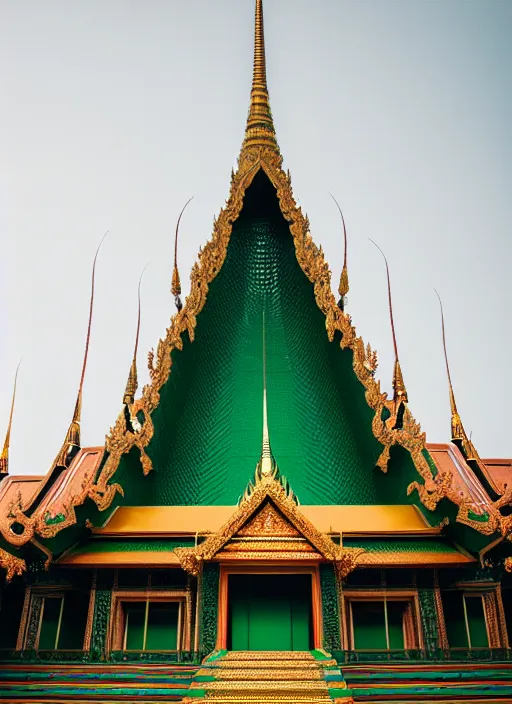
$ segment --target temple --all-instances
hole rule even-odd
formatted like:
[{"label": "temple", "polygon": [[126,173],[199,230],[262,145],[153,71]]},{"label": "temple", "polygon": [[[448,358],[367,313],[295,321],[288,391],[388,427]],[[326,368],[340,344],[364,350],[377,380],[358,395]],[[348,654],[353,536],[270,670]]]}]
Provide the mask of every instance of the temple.
[{"label": "temple", "polygon": [[[87,349],[71,424],[46,476],[18,475],[8,461],[14,397],[0,467],[0,700],[31,702],[83,701],[276,702],[512,702],[512,459],[481,459],[461,421],[446,359],[452,419],[450,441],[431,444],[412,415],[394,333],[390,271],[386,271],[395,357],[391,398],[379,388],[376,353],[357,335],[349,312],[347,246],[338,292],[333,294],[329,267],[310,233],[310,223],[294,200],[289,172],[284,171],[267,90],[262,0],[256,0],[253,80],[245,135],[227,200],[191,273],[190,293],[182,302],[176,229],[174,270],[168,266],[177,310],[149,363],[150,381],[138,395],[137,364],[138,332],[119,415],[102,446],[81,447],[80,427]],[[447,349],[443,315],[439,341]],[[87,344],[94,300],[94,267]]]}]

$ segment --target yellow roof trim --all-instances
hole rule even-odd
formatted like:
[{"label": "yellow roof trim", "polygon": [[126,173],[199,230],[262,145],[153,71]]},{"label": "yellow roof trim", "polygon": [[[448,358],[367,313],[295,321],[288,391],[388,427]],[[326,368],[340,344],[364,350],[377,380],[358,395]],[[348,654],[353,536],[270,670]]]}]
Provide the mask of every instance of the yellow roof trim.
[{"label": "yellow roof trim", "polygon": [[[238,509],[234,506],[125,506],[117,509],[103,526],[94,529],[95,534],[107,536],[177,536],[216,533]],[[335,535],[341,533],[346,536],[385,535],[438,535],[441,529],[430,527],[419,510],[412,505],[318,506],[300,505],[300,511],[320,532]]]},{"label": "yellow roof trim", "polygon": [[134,551],[93,552],[89,553],[84,552],[77,554],[69,553],[58,559],[56,564],[82,567],[103,566],[129,567],[133,566],[160,567],[180,567],[180,563],[176,554],[172,550],[167,551],[157,550],[151,551],[140,550]]}]

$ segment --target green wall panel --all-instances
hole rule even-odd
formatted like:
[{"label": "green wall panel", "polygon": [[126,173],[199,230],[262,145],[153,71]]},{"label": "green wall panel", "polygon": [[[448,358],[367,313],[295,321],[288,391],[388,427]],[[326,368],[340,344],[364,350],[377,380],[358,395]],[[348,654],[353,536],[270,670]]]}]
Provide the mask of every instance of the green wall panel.
[{"label": "green wall panel", "polygon": [[323,626],[323,644],[325,649],[329,651],[341,649],[340,625],[338,592],[334,568],[332,564],[320,564],[320,577],[322,604]]},{"label": "green wall panel", "polygon": [[200,627],[200,635],[201,641],[200,648],[204,654],[210,653],[215,649],[217,637],[218,609],[219,581],[219,565],[216,563],[206,563],[203,567],[201,582],[201,589],[200,602],[201,606]]},{"label": "green wall panel", "polygon": [[94,657],[104,658],[106,647],[106,641],[111,609],[111,600],[114,575],[114,570],[106,569],[104,570],[98,570],[93,623],[91,645],[91,650]]}]

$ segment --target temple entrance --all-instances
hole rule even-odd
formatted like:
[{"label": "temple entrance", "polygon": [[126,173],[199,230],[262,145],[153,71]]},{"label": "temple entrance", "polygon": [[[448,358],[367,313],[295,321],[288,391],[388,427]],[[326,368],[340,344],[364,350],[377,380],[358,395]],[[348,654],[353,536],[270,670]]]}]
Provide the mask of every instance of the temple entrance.
[{"label": "temple entrance", "polygon": [[296,650],[308,650],[312,648],[312,580],[310,574],[230,574],[228,584],[229,615],[227,647],[231,650],[273,650],[277,651]]}]

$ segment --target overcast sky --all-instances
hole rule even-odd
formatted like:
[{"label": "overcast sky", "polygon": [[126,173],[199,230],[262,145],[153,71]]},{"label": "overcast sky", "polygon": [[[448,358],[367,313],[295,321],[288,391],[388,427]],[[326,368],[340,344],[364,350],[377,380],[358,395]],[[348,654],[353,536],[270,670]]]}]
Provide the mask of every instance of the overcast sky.
[{"label": "overcast sky", "polygon": [[[82,427],[83,446],[101,444],[120,410],[135,334],[137,280],[145,262],[151,262],[144,279],[139,374],[141,384],[147,381],[146,353],[164,333],[175,305],[169,291],[172,269],[172,238],[178,212],[190,195],[196,195],[181,224],[180,267],[185,290],[198,249],[210,236],[213,218],[227,197],[230,177],[243,136],[251,79],[254,0],[1,0],[0,5],[1,126],[0,201],[0,435],[3,443],[16,365],[22,356],[11,444],[10,473],[45,474],[65,436],[75,401],[85,341],[92,257],[104,230],[111,229],[98,260],[96,305],[85,388]],[[379,351],[381,387],[390,391],[393,359],[383,260],[368,240],[370,236],[385,250],[390,264],[399,350],[411,409],[432,443],[450,440],[450,418],[436,287],[443,298],[452,375],[461,416],[482,457],[512,457],[510,356],[512,345],[511,307],[512,131],[512,2],[502,0],[264,0],[269,90],[279,142],[300,205],[310,216],[313,238],[324,248],[336,289],[343,256],[339,217],[328,193],[337,195],[348,225],[350,290],[348,306],[359,334]]]}]

